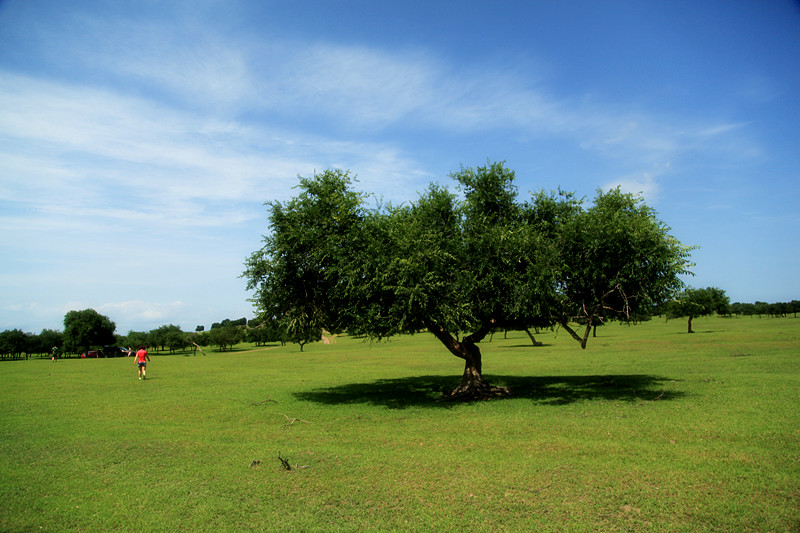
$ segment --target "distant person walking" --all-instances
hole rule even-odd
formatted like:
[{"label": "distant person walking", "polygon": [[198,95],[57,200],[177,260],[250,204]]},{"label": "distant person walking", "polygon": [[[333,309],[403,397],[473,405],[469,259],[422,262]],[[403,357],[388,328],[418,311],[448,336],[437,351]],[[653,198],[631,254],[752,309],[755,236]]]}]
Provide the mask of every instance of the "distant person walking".
[{"label": "distant person walking", "polygon": [[138,350],[136,353],[136,363],[138,367],[139,380],[146,379],[146,365],[149,360],[150,362],[149,356],[144,346],[140,345]]}]

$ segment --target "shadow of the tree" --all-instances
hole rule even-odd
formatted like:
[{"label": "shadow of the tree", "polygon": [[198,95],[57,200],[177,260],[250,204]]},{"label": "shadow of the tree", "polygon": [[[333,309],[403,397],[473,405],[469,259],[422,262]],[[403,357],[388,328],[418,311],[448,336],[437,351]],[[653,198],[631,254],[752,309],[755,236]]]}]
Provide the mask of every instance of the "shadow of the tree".
[{"label": "shadow of the tree", "polygon": [[534,345],[529,343],[525,344],[521,344],[509,345],[503,347],[509,349],[535,349],[551,347],[554,345],[547,343],[541,343]]},{"label": "shadow of the tree", "polygon": [[[663,385],[673,380],[664,377],[637,374],[633,375],[557,376],[510,376],[488,375],[484,377],[492,384],[511,388],[509,399],[528,399],[539,404],[552,405],[562,405],[584,400],[605,400],[625,402],[637,402],[675,399],[684,395],[680,392],[666,389]],[[429,375],[379,380],[367,383],[354,383],[294,393],[295,397],[301,400],[330,405],[355,404],[363,403],[395,409],[403,409],[411,407],[450,407],[452,403],[438,401],[444,393],[458,385],[458,377]]]}]

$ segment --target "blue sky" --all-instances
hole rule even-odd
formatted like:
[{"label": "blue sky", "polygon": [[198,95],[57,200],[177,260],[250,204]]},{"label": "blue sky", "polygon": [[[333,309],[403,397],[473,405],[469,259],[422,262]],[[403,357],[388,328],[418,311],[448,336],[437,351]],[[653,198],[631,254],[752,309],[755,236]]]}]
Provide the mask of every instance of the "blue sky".
[{"label": "blue sky", "polygon": [[60,329],[66,311],[91,307],[115,320],[120,333],[174,323],[191,332],[198,325],[253,315],[241,274],[245,257],[258,248],[267,228],[264,201],[290,198],[297,177],[330,168],[348,168],[358,175],[360,188],[395,202],[414,200],[431,180],[450,185],[449,172],[499,159],[516,172],[520,194],[560,187],[591,199],[597,189],[615,186],[641,193],[683,243],[697,245],[692,287],[721,286],[735,302],[800,300],[800,216],[800,4],[779,0],[441,2],[437,1],[106,1],[0,0],[0,328],[37,332],[44,328]]}]

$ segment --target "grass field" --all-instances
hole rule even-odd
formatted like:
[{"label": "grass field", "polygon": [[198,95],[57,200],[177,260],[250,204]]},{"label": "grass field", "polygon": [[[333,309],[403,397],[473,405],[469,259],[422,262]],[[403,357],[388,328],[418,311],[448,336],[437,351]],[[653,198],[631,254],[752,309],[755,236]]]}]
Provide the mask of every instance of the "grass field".
[{"label": "grass field", "polygon": [[800,319],[705,319],[694,320],[695,335],[687,335],[684,321],[604,326],[583,352],[565,333],[544,332],[537,337],[545,346],[532,347],[525,333],[497,334],[483,345],[485,375],[494,383],[512,387],[512,398],[467,404],[437,403],[439,393],[458,384],[462,366],[427,334],[374,345],[342,336],[336,344],[258,348],[241,345],[238,351],[195,356],[153,355],[147,381],[138,381],[132,359],[14,361],[0,364],[0,528],[4,531],[242,531],[798,531],[800,527]]}]

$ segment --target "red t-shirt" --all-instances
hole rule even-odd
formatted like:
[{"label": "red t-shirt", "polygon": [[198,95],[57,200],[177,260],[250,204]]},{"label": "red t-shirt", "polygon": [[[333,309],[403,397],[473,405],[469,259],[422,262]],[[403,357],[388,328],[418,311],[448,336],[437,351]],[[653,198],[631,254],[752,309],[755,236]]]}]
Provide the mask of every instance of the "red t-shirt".
[{"label": "red t-shirt", "polygon": [[143,349],[141,349],[136,352],[137,360],[140,363],[145,363],[146,361],[147,351]]}]

